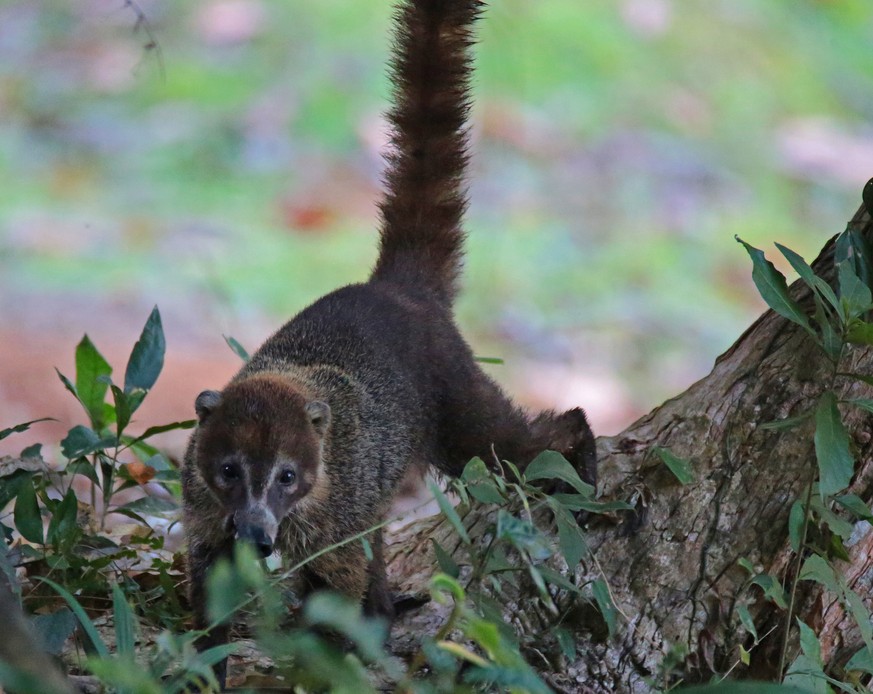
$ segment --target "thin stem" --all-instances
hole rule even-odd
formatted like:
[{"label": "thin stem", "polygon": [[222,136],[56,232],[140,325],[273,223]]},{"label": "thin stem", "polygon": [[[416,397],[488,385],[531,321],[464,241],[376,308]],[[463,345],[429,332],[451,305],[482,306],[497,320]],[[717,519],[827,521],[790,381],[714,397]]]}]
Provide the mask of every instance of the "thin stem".
[{"label": "thin stem", "polygon": [[802,532],[797,554],[797,563],[793,579],[784,635],[778,671],[780,682],[784,677],[785,667],[791,631],[793,613],[796,601],[797,588],[806,546],[807,532],[810,519],[810,511],[812,491],[815,480],[815,473],[808,484],[804,507],[804,519]]}]

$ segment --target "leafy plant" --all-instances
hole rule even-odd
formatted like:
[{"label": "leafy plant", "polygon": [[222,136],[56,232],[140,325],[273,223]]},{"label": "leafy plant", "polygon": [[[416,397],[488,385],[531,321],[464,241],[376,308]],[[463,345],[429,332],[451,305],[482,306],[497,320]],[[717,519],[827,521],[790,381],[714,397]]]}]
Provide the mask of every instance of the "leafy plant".
[{"label": "leafy plant", "polygon": [[[869,319],[872,309],[873,250],[863,236],[851,227],[837,238],[834,248],[836,288],[816,273],[797,253],[779,244],[775,244],[810,291],[814,309],[810,314],[790,296],[785,278],[759,250],[740,240],[753,261],[753,279],[762,297],[775,312],[801,327],[826,357],[830,370],[813,408],[784,420],[763,425],[769,428],[791,428],[811,419],[814,423],[814,447],[817,466],[807,485],[805,496],[792,505],[789,520],[789,542],[797,557],[797,566],[787,597],[774,576],[756,575],[751,582],[763,588],[765,595],[786,611],[785,633],[779,669],[787,683],[803,687],[806,691],[828,691],[833,680],[824,674],[817,636],[807,625],[797,620],[801,653],[786,669],[786,663],[798,583],[805,580],[817,582],[839,599],[860,630],[866,646],[853,660],[856,665],[865,658],[873,658],[873,630],[870,625],[870,615],[859,598],[831,566],[834,559],[849,559],[843,544],[852,533],[852,525],[837,514],[838,509],[868,523],[873,516],[861,499],[845,492],[854,475],[856,462],[849,434],[842,420],[840,404],[873,412],[871,401],[864,399],[839,400],[835,391],[838,379],[853,379],[873,385],[871,376],[840,371],[845,355],[855,346],[873,346],[873,324]],[[746,608],[738,617],[757,643],[758,637]],[[853,691],[852,686],[836,682],[842,690]]]},{"label": "leafy plant", "polygon": [[[17,458],[5,459],[0,470],[0,510],[12,503],[12,510],[0,518],[6,548],[2,562],[14,584],[13,563],[24,566],[32,588],[23,596],[30,609],[55,607],[54,593],[64,596],[70,606],[33,617],[31,621],[49,652],[59,653],[64,642],[78,624],[87,631],[88,613],[82,605],[102,600],[112,590],[117,618],[126,616],[118,599],[122,588],[141,613],[164,625],[180,627],[184,614],[176,595],[172,555],[163,551],[164,534],[151,527],[149,517],[164,515],[170,523],[179,510],[179,471],[148,441],[159,433],[193,426],[193,420],[152,427],[140,434],[129,433],[132,418],[155,383],[163,366],[165,343],[159,312],[153,309],[127,362],[122,386],[112,381],[112,369],[86,334],[75,350],[75,381],[57,372],[65,387],[80,402],[88,424],[73,426],[59,445],[60,464],[50,467],[43,458],[41,445],[28,446]],[[118,536],[107,523],[108,514],[119,514],[134,520],[141,529]],[[80,500],[72,483],[77,475],[89,480],[90,500]],[[0,430],[0,439],[24,431],[41,419]],[[125,575],[123,568],[136,566],[141,576],[136,582]],[[127,490],[137,490],[140,496],[132,501],[118,496]],[[102,650],[91,640],[95,654]],[[129,637],[118,645],[129,644]]]}]

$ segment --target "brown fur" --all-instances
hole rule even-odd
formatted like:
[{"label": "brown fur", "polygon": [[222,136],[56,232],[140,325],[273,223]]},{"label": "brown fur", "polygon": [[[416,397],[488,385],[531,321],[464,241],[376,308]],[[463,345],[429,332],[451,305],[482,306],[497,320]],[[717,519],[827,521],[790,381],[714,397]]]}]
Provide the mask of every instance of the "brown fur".
[{"label": "brown fur", "polygon": [[[451,305],[461,261],[461,218],[466,202],[462,187],[466,160],[465,119],[468,108],[471,27],[482,5],[475,0],[406,0],[396,15],[398,34],[393,65],[396,105],[389,115],[394,131],[386,181],[379,259],[368,283],[343,287],[316,301],[286,324],[262,346],[222,393],[207,390],[196,401],[200,423],[190,442],[183,470],[191,597],[198,626],[205,625],[203,583],[208,566],[230,550],[238,535],[269,551],[275,547],[293,562],[377,524],[384,516],[399,482],[411,465],[421,463],[457,477],[471,457],[508,459],[523,467],[538,453],[549,448],[561,451],[590,483],[596,481],[593,436],[581,409],[530,416],[514,405],[479,367],[454,322]],[[369,612],[390,615],[392,608],[385,577],[380,532],[370,539],[375,555],[368,565],[361,543],[351,543],[318,558],[307,567],[306,578],[311,587],[330,586],[362,601]],[[294,483],[279,484],[279,469],[293,471]],[[202,645],[223,642],[227,631],[216,631]],[[229,465],[242,476],[229,480],[225,468]]]}]

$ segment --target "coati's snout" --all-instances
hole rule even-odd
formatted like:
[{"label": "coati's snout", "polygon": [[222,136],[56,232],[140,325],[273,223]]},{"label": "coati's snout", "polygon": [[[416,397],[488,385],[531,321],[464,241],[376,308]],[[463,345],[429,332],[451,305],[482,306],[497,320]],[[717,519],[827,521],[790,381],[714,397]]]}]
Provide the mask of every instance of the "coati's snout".
[{"label": "coati's snout", "polygon": [[205,391],[198,396],[194,406],[199,419],[196,449],[197,464],[201,474],[226,513],[228,526],[237,539],[248,541],[264,556],[272,553],[281,519],[294,512],[294,508],[319,484],[325,484],[322,456],[330,422],[330,406],[306,394],[299,385],[280,375],[261,374],[231,384],[223,392]]},{"label": "coati's snout", "polygon": [[233,514],[232,521],[235,535],[235,539],[249,543],[259,552],[262,557],[266,557],[272,554],[275,543],[278,525],[275,517],[265,509],[257,505],[254,505]]}]

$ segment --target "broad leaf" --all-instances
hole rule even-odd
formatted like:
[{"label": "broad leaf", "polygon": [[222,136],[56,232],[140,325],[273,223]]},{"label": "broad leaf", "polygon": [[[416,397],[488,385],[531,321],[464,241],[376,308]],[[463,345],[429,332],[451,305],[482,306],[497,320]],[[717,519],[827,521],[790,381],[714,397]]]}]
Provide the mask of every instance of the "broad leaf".
[{"label": "broad leaf", "polygon": [[130,421],[132,414],[132,403],[125,392],[113,384],[111,387],[115,408],[116,418],[116,433],[119,438]]},{"label": "broad leaf", "polygon": [[821,556],[813,554],[809,556],[803,563],[799,576],[799,580],[812,580],[826,587],[829,591],[839,594],[840,588],[833,569]]},{"label": "broad leaf", "polygon": [[549,504],[554,514],[558,531],[560,551],[572,572],[588,551],[581,530],[572,515],[557,502],[550,500]]},{"label": "broad leaf", "polygon": [[117,440],[113,437],[100,438],[95,431],[82,425],[78,425],[69,430],[67,435],[61,442],[61,449],[64,456],[68,459],[72,460],[116,445]]},{"label": "broad leaf", "polygon": [[448,552],[446,552],[438,542],[434,538],[430,538],[434,548],[435,555],[441,571],[453,578],[457,579],[460,573],[460,570],[457,564]]},{"label": "broad leaf", "polygon": [[873,523],[873,514],[869,508],[861,498],[854,494],[850,494],[834,498],[836,502],[848,510],[859,518]]},{"label": "broad leaf", "polygon": [[685,485],[693,481],[694,478],[690,461],[679,457],[674,454],[668,449],[658,446],[653,446],[651,450],[656,454],[669,469],[681,484]]},{"label": "broad leaf", "polygon": [[37,577],[37,580],[44,582],[54,589],[66,602],[78,619],[83,630],[88,637],[92,650],[101,657],[108,658],[108,650],[100,635],[89,618],[79,602],[63,587],[50,579],[42,577]]},{"label": "broad leaf", "polygon": [[21,485],[16,498],[13,516],[16,529],[26,540],[38,544],[44,544],[43,524],[33,484],[27,483]]},{"label": "broad leaf", "polygon": [[527,482],[544,479],[554,479],[563,481],[569,484],[581,494],[590,497],[594,496],[595,489],[580,478],[578,473],[566,459],[559,452],[548,450],[539,454],[524,470],[524,476]]},{"label": "broad leaf", "polygon": [[788,526],[790,546],[795,553],[799,552],[806,516],[803,504],[800,500],[795,500],[790,510]]},{"label": "broad leaf", "polygon": [[124,393],[130,393],[137,389],[148,391],[154,384],[158,377],[163,366],[165,347],[165,342],[160,315],[156,306],[147,320],[139,339],[134,347],[126,368],[124,386]]},{"label": "broad leaf", "polygon": [[816,276],[810,265],[798,254],[794,251],[778,243],[774,243],[777,248],[789,262],[798,275],[807,285],[811,289],[829,302],[832,307],[838,311],[840,310],[839,300],[831,287],[821,278]]},{"label": "broad leaf", "polygon": [[78,624],[77,618],[69,608],[62,608],[52,613],[42,615],[36,615],[30,618],[30,622],[39,639],[45,651],[53,655],[60,655],[66,640],[72,635]]},{"label": "broad leaf", "polygon": [[735,237],[746,249],[753,262],[753,280],[760,294],[769,307],[780,315],[799,325],[812,334],[814,334],[805,313],[801,310],[798,304],[790,297],[785,278],[766,258],[762,251],[748,244],[738,237]]},{"label": "broad leaf", "polygon": [[77,346],[75,355],[76,369],[76,390],[77,396],[89,415],[92,427],[99,430],[104,425],[104,402],[107,389],[106,379],[112,374],[112,368],[92,343],[86,334]]},{"label": "broad leaf", "polygon": [[816,427],[814,438],[815,450],[819,468],[819,484],[822,497],[830,496],[848,487],[854,473],[854,460],[850,450],[849,436],[842,422],[835,395],[832,391],[828,391],[821,396],[815,415]]},{"label": "broad leaf", "polygon": [[432,482],[428,482],[428,487],[436,500],[441,511],[456,531],[465,544],[470,545],[471,540],[463,524],[454,507],[439,487]]},{"label": "broad leaf", "polygon": [[48,544],[57,545],[69,540],[73,540],[77,534],[77,523],[78,501],[72,488],[69,488],[62,500],[58,502],[53,511],[46,537]]},{"label": "broad leaf", "polygon": [[603,578],[599,578],[593,582],[593,593],[601,613],[607,625],[610,637],[615,634],[616,626],[616,617],[617,611],[609,592],[607,584]]},{"label": "broad leaf", "polygon": [[847,260],[838,264],[838,275],[841,303],[844,308],[847,322],[870,310],[873,298],[869,287],[863,283],[856,273],[853,261]]}]

